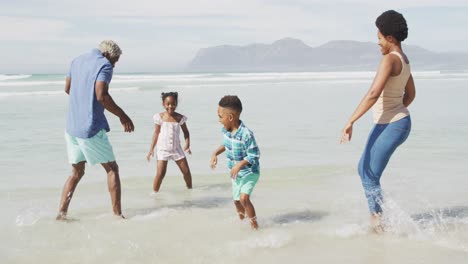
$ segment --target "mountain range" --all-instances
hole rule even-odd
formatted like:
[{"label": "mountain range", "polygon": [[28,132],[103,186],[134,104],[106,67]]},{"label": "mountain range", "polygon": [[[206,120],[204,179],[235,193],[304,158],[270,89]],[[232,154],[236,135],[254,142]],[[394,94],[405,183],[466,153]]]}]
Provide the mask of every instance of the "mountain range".
[{"label": "mountain range", "polygon": [[[265,71],[341,71],[356,70],[360,71],[376,70],[382,56],[376,43],[345,40],[331,41],[320,46],[312,47],[305,44],[302,40],[290,38],[284,38],[269,44],[253,44],[245,46],[223,45],[200,49],[185,69],[190,72],[230,72]],[[444,52],[433,52],[418,46],[408,45],[403,45],[403,49],[409,58],[412,70],[442,70],[455,71],[468,69],[468,53]]]}]

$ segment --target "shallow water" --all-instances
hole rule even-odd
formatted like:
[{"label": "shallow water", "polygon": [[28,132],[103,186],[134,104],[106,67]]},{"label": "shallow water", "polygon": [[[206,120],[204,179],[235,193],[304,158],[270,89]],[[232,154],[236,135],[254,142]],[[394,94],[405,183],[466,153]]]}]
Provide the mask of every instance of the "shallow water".
[{"label": "shallow water", "polygon": [[[3,210],[0,220],[0,263],[62,262],[77,263],[268,263],[303,263],[313,261],[320,263],[465,263],[468,256],[468,207],[466,167],[468,144],[464,137],[468,132],[466,105],[468,74],[440,74],[436,72],[414,73],[418,97],[411,107],[413,130],[407,142],[396,151],[382,179],[385,196],[385,222],[387,233],[375,236],[369,229],[367,208],[356,167],[371,125],[370,115],[356,123],[353,140],[350,144],[339,145],[340,130],[371,83],[372,73],[229,74],[171,75],[116,75],[110,93],[135,121],[136,133],[124,134],[115,117],[108,115],[112,130],[109,135],[121,169],[125,220],[118,220],[112,217],[103,168],[97,166],[89,167],[72,201],[67,222],[55,222],[61,189],[69,171],[63,136],[67,98],[62,92],[61,76],[21,76],[0,79],[0,148],[0,205]],[[211,171],[208,167],[211,152],[221,143],[220,125],[217,121],[216,109],[219,98],[225,94],[238,94],[244,103],[243,121],[254,131],[261,149],[262,176],[252,196],[261,228],[258,232],[251,231],[248,222],[238,220],[230,196],[230,182],[222,157],[217,170]],[[155,168],[154,162],[147,163],[145,158],[152,134],[152,114],[162,111],[159,97],[161,90],[180,92],[180,112],[188,116],[188,126],[191,133],[193,155],[188,157],[194,179],[194,190],[185,190],[182,177],[175,164],[171,163],[160,194],[150,195]]]}]

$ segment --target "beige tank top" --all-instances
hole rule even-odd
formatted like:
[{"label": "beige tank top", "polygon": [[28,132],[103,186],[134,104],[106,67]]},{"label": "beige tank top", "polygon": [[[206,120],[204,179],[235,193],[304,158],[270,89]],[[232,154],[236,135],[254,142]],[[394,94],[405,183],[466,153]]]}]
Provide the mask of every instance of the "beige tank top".
[{"label": "beige tank top", "polygon": [[373,112],[374,122],[378,124],[385,124],[394,122],[399,120],[409,115],[409,111],[403,104],[403,97],[405,90],[406,85],[411,73],[410,69],[410,65],[406,63],[401,55],[397,52],[394,51],[390,53],[397,55],[400,59],[402,63],[402,69],[399,75],[395,76],[391,76],[387,81],[382,92],[382,93],[373,107]]}]

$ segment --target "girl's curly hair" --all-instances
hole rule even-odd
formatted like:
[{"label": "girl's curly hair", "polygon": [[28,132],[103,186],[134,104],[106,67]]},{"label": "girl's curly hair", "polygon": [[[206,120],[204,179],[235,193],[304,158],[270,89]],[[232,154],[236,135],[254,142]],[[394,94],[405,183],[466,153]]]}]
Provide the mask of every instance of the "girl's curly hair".
[{"label": "girl's curly hair", "polygon": [[178,101],[178,92],[166,92],[168,93],[163,92],[162,91],[161,96],[163,103],[164,101],[167,97],[172,96],[174,99],[177,105]]}]

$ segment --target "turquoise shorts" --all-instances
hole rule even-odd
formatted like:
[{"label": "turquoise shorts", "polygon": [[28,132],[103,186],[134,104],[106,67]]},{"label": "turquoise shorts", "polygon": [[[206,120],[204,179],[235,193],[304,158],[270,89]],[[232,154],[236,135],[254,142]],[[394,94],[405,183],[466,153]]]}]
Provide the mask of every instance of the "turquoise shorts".
[{"label": "turquoise shorts", "polygon": [[100,163],[107,163],[115,160],[115,158],[112,147],[109,141],[105,130],[101,129],[94,137],[84,139],[75,137],[65,133],[65,137],[67,144],[67,150],[69,163],[74,164],[84,161],[92,165]]},{"label": "turquoise shorts", "polygon": [[235,179],[232,180],[233,200],[238,201],[240,200],[240,196],[242,192],[250,196],[256,184],[259,179],[260,174],[258,173],[252,173],[242,177],[238,177],[234,180]]}]

